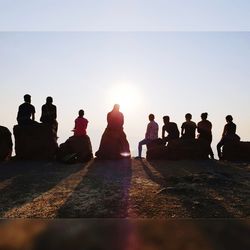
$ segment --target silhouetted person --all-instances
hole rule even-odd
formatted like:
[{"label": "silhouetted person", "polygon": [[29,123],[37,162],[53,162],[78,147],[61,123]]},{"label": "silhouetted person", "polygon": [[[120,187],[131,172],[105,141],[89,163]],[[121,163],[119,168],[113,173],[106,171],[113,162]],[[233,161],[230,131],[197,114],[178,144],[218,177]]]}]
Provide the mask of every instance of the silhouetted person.
[{"label": "silhouetted person", "polygon": [[88,121],[85,117],[84,119],[84,111],[82,110],[80,110],[78,114],[79,114],[78,118],[76,118],[75,122],[75,126],[73,130],[74,132],[74,136],[85,136],[87,134],[86,129],[87,129]]},{"label": "silhouetted person", "polygon": [[210,147],[210,151],[209,154],[212,160],[213,158],[214,160],[214,155],[211,147],[212,137],[212,123],[209,121],[207,119],[208,114],[206,113],[202,113],[201,115],[201,119],[202,119],[197,125],[197,130],[199,134],[198,135],[198,139],[204,140],[208,142]]},{"label": "silhouetted person", "polygon": [[41,122],[52,126],[57,132],[58,125],[57,120],[56,122],[57,116],[57,109],[55,105],[53,105],[53,98],[51,97],[47,97],[46,100],[46,105],[45,103],[42,107],[42,112],[40,120]]},{"label": "silhouetted person", "polygon": [[222,133],[222,138],[218,144],[217,145],[217,150],[219,159],[222,159],[221,148],[221,147],[225,145],[225,143],[236,141],[239,141],[240,139],[240,138],[236,133],[236,125],[237,124],[233,123],[233,117],[231,115],[227,115],[226,118],[226,122],[228,123],[224,126],[223,135]]},{"label": "silhouetted person", "polygon": [[123,114],[119,111],[120,107],[118,104],[115,104],[112,111],[108,113],[107,117],[107,121],[108,123],[107,128],[113,130],[123,130],[124,118]]},{"label": "silhouetted person", "polygon": [[138,147],[138,156],[135,158],[140,159],[141,157],[142,151],[142,147],[143,145],[147,145],[149,144],[153,141],[157,139],[158,139],[158,132],[159,128],[158,124],[154,121],[155,118],[153,114],[150,114],[149,117],[148,116],[150,122],[148,123],[146,132],[145,137],[142,141],[139,142]]},{"label": "silhouetted person", "polygon": [[[163,119],[164,124],[162,128],[162,138],[164,142],[165,145],[167,141],[168,142],[175,139],[178,139],[180,134],[176,123],[172,122],[170,122],[170,120],[169,116],[164,116]],[[165,136],[165,132],[169,133],[167,134],[169,135]]]},{"label": "silhouetted person", "polygon": [[27,125],[34,124],[35,122],[35,108],[31,103],[31,97],[29,94],[25,94],[27,95],[24,95],[24,103],[20,105],[18,110],[17,119],[19,125]]},{"label": "silhouetted person", "polygon": [[97,158],[108,159],[119,159],[125,157],[130,157],[130,151],[128,142],[126,138],[126,135],[123,130],[124,118],[123,114],[119,111],[120,107],[118,104],[115,104],[112,111],[107,114],[107,127],[104,132],[102,136],[100,145],[99,149],[96,153]]},{"label": "silhouetted person", "polygon": [[183,123],[181,127],[181,135],[183,139],[195,139],[196,123],[190,120],[192,120],[192,115],[189,113],[188,112],[185,116],[186,120],[187,121]]}]

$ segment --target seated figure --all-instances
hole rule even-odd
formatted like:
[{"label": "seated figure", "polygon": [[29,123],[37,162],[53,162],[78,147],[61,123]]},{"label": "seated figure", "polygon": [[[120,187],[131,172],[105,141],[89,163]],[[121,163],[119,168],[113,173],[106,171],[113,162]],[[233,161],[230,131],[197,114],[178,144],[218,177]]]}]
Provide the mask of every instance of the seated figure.
[{"label": "seated figure", "polygon": [[124,118],[123,114],[119,111],[120,107],[118,104],[115,104],[112,111],[108,113],[107,118],[107,126],[102,136],[100,144],[99,149],[96,153],[96,157],[100,159],[119,159],[126,158],[130,157],[130,153],[129,144],[127,140],[126,135],[123,130]]},{"label": "seated figure", "polygon": [[183,123],[181,127],[181,135],[183,139],[195,139],[196,125],[196,123],[190,120],[192,120],[192,115],[189,113],[188,112],[185,116],[186,122]]},{"label": "seated figure", "polygon": [[[166,142],[168,142],[172,140],[178,139],[180,134],[176,123],[172,122],[170,122],[170,120],[169,116],[164,116],[163,119],[164,124],[162,128],[162,139],[165,146]],[[169,135],[165,136],[165,132],[169,133],[167,134]]]},{"label": "seated figure", "polygon": [[53,99],[52,97],[48,97],[46,98],[46,102],[42,107],[42,111],[40,121],[45,124],[52,126],[55,130],[56,133],[58,129],[58,124],[56,118],[57,120],[57,109],[55,105],[53,105]]},{"label": "seated figure", "polygon": [[31,103],[31,97],[29,94],[25,94],[27,95],[24,95],[24,103],[20,105],[18,110],[17,119],[18,125],[31,125],[35,123],[35,108]]},{"label": "seated figure", "polygon": [[85,111],[81,110],[78,112],[78,116],[75,120],[75,125],[73,130],[74,134],[73,136],[69,137],[69,138],[65,143],[61,144],[59,149],[58,152],[57,158],[62,161],[68,163],[80,162],[84,162],[88,161],[93,158],[92,147],[91,142],[86,130],[87,130],[88,121],[84,116],[84,112]]},{"label": "seated figure", "polygon": [[204,140],[208,142],[210,146],[210,152],[209,154],[211,159],[214,159],[214,155],[211,147],[212,137],[212,123],[209,121],[207,119],[208,114],[207,113],[203,113],[201,114],[201,118],[202,120],[197,124],[198,138],[200,140]]},{"label": "seated figure", "polygon": [[157,141],[158,137],[158,131],[159,127],[158,124],[154,121],[155,117],[153,114],[150,114],[148,117],[149,121],[146,132],[145,137],[142,141],[139,142],[138,147],[138,157],[137,155],[136,159],[141,159],[142,150],[142,146],[145,145],[149,146],[151,144],[155,141]]},{"label": "seated figure", "polygon": [[221,140],[220,141],[217,145],[217,150],[219,159],[222,159],[222,156],[221,149],[225,144],[234,142],[238,142],[240,141],[240,137],[236,134],[236,125],[237,124],[233,123],[233,118],[231,115],[227,115],[226,117],[226,121],[227,123],[224,127],[224,128]]}]

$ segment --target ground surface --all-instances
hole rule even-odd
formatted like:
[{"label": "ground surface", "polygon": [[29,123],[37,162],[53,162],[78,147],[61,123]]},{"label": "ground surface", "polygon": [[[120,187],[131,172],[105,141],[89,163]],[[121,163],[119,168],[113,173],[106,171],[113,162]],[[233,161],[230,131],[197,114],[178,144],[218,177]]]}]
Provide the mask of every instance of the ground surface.
[{"label": "ground surface", "polygon": [[158,161],[150,162],[143,160],[132,160],[110,161],[101,161],[93,160],[85,164],[64,165],[52,162],[13,162],[0,165],[0,217],[5,218],[122,218],[250,218],[250,164],[236,163],[229,163],[214,161],[181,161],[177,162],[171,161]]},{"label": "ground surface", "polygon": [[[0,250],[67,249],[108,249],[123,250],[158,249],[191,250],[210,249],[225,250],[232,249],[250,249],[250,164],[212,161],[158,161],[150,162],[131,159],[122,161],[101,161],[93,160],[85,164],[66,165],[53,162],[11,162],[0,165],[0,217],[6,219],[0,220]],[[27,220],[23,218],[32,218]]]}]

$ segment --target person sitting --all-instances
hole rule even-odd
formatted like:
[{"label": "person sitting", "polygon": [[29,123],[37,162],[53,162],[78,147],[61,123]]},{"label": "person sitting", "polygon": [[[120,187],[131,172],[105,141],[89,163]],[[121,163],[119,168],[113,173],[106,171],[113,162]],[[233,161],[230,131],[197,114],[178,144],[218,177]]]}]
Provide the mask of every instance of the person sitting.
[{"label": "person sitting", "polygon": [[73,130],[74,134],[74,136],[85,136],[87,134],[86,129],[87,129],[88,121],[85,117],[84,119],[84,112],[83,110],[79,110],[78,114],[79,114],[78,118],[76,118],[75,122],[75,126]]},{"label": "person sitting", "polygon": [[233,123],[233,117],[231,115],[227,115],[225,119],[226,119],[227,124],[224,127],[224,128],[221,140],[220,141],[217,145],[217,150],[219,159],[222,159],[221,147],[225,145],[226,143],[236,141],[240,141],[240,137],[236,134],[236,125],[237,124]]},{"label": "person sitting", "polygon": [[212,137],[212,124],[211,122],[207,120],[208,114],[209,113],[202,113],[201,115],[201,119],[202,119],[197,125],[198,137],[199,141],[200,139],[208,142],[209,144],[210,149],[208,150],[210,151],[209,154],[212,160],[213,158],[214,160],[214,155],[211,147]]},{"label": "person sitting", "polygon": [[181,135],[183,139],[195,139],[196,125],[196,123],[190,120],[192,120],[192,115],[189,113],[188,112],[185,116],[186,120],[187,121],[183,123],[181,127]]},{"label": "person sitting", "polygon": [[25,94],[27,95],[24,95],[24,103],[19,106],[17,117],[17,121],[19,125],[27,125],[34,124],[35,122],[35,108],[31,103],[31,97],[29,94]]},{"label": "person sitting", "polygon": [[157,139],[158,139],[158,132],[159,128],[158,124],[154,121],[155,117],[153,114],[150,114],[148,117],[150,122],[148,123],[146,132],[145,137],[142,141],[139,142],[138,147],[138,157],[137,155],[136,159],[141,159],[142,150],[142,146],[144,145],[148,145],[149,144],[153,141]]},{"label": "person sitting", "polygon": [[42,107],[42,112],[40,120],[41,122],[52,126],[55,130],[57,133],[58,125],[58,124],[56,120],[57,116],[57,110],[56,106],[52,104],[53,102],[53,98],[49,96],[49,97],[46,98],[46,105],[45,103]]},{"label": "person sitting", "polygon": [[[179,134],[180,134],[176,123],[172,122],[170,122],[170,120],[169,116],[164,116],[163,119],[164,124],[162,128],[162,139],[165,146],[166,142],[168,142],[172,140],[177,139],[179,138]],[[167,134],[169,135],[165,136],[165,132],[169,133]]]},{"label": "person sitting", "polygon": [[107,126],[102,136],[99,148],[95,155],[96,155],[97,158],[102,159],[117,159],[130,158],[130,151],[129,144],[127,140],[126,135],[123,130],[124,118],[123,114],[120,111],[120,106],[119,104],[115,104],[112,111],[107,114]]}]

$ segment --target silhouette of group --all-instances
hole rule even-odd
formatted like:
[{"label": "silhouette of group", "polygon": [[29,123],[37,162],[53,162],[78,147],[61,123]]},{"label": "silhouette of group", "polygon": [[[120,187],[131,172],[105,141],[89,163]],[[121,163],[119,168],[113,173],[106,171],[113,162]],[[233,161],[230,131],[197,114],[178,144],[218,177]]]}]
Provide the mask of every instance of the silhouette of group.
[{"label": "silhouette of group", "polygon": [[[158,139],[158,133],[159,127],[155,120],[155,116],[152,114],[149,115],[149,122],[147,126],[145,137],[138,145],[138,155],[135,159],[141,159],[142,149],[142,145],[146,145],[148,146],[154,143],[164,145],[174,140],[180,139],[184,141],[190,141],[196,139],[196,129],[198,133],[197,139],[207,143],[209,145],[208,150],[208,154],[212,160],[214,156],[211,146],[212,140],[212,124],[207,118],[209,113],[201,113],[201,120],[196,126],[196,123],[192,121],[192,116],[189,112],[185,116],[186,121],[182,123],[181,130],[181,138],[177,124],[173,122],[170,122],[170,116],[163,116],[162,137]],[[233,122],[233,116],[229,115],[225,117],[227,123],[224,128],[221,140],[217,145],[217,151],[219,159],[222,159],[222,155],[221,148],[227,143],[240,141],[240,137],[236,133],[236,126]],[[164,135],[167,133],[167,136]]]},{"label": "silhouette of group", "polygon": [[[192,121],[192,115],[188,112],[185,116],[185,122],[182,123],[180,132],[176,123],[171,121],[169,116],[163,116],[163,122],[161,138],[158,137],[159,126],[155,120],[154,114],[149,114],[148,118],[149,122],[146,129],[145,138],[138,143],[138,155],[136,158],[142,158],[142,148],[145,144],[148,148],[155,144],[166,146],[174,141],[181,140],[182,142],[195,141],[202,141],[208,145],[208,155],[211,159],[215,158],[211,147],[212,137],[212,123],[207,118],[209,113],[202,113],[200,122],[196,123]],[[120,106],[115,104],[112,111],[107,114],[107,126],[102,136],[99,148],[95,155],[101,159],[118,159],[130,157],[129,143],[123,130],[124,121],[124,117],[120,110]],[[64,143],[59,146],[61,147],[57,151],[62,159],[68,159],[72,160],[81,159],[81,161],[87,160],[93,157],[90,139],[87,134],[88,121],[84,116],[84,110],[80,109],[78,113],[73,130],[74,134]],[[48,133],[44,136],[52,136],[52,140],[57,141],[58,122],[57,121],[57,109],[53,102],[53,98],[48,96],[45,103],[41,109],[41,123],[53,130],[52,134]],[[31,103],[31,96],[27,93],[24,97],[24,103],[19,106],[17,116],[18,126],[25,129],[40,126],[35,120],[35,108]],[[219,159],[223,159],[221,148],[226,144],[232,142],[239,142],[240,138],[236,133],[236,126],[231,115],[227,115],[222,137],[217,146],[217,151]],[[15,137],[22,137],[17,134],[14,127],[14,133]],[[27,140],[23,140],[25,145]],[[196,138],[196,130],[198,133]]]}]

